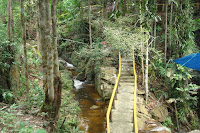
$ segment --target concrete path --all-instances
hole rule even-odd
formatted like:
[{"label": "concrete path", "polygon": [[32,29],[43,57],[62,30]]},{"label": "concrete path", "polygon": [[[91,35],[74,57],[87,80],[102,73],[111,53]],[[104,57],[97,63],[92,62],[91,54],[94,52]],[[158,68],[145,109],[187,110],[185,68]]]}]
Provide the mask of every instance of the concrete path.
[{"label": "concrete path", "polygon": [[121,74],[119,87],[116,100],[114,100],[114,106],[111,113],[112,120],[111,125],[111,133],[133,133],[133,109],[134,85],[134,81],[133,70],[132,61],[122,59],[122,69]]}]

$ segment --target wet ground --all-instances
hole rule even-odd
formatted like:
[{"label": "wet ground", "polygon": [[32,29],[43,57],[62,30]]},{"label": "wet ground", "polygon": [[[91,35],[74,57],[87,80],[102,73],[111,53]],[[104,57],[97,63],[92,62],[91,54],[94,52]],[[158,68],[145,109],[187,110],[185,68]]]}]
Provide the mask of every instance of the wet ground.
[{"label": "wet ground", "polygon": [[106,104],[99,95],[95,89],[94,85],[85,85],[84,88],[79,89],[75,91],[76,98],[79,102],[79,106],[81,109],[81,111],[79,115],[81,122],[80,130],[85,130],[86,133],[105,133],[106,129],[106,118],[105,120],[106,109],[107,105]]}]

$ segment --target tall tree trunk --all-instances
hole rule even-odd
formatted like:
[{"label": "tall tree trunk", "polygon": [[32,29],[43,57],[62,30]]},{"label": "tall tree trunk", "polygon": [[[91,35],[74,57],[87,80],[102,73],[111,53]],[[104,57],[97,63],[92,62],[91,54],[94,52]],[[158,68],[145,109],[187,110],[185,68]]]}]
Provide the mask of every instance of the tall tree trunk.
[{"label": "tall tree trunk", "polygon": [[25,79],[26,91],[29,92],[28,76],[28,72],[27,61],[27,56],[26,41],[26,31],[25,26],[24,11],[23,0],[20,1],[21,9],[21,18],[22,32],[22,39],[24,50],[24,65]]},{"label": "tall tree trunk", "polygon": [[107,0],[103,0],[103,17],[106,18],[107,18]]},{"label": "tall tree trunk", "polygon": [[[45,20],[46,22],[45,6],[45,1],[43,0],[39,0],[39,12],[40,16],[39,20],[40,36],[40,43],[42,47],[42,51],[41,52],[42,56],[42,60],[43,76],[43,88],[45,92],[45,99],[44,103],[48,103],[49,101],[48,95],[47,80],[47,53],[48,53],[47,49],[46,36],[45,38],[46,34],[45,32],[46,28],[46,25]],[[46,112],[47,108],[46,110],[43,103],[43,107],[42,105],[41,111],[42,111]]]},{"label": "tall tree trunk", "polygon": [[167,32],[168,28],[167,30],[168,26],[166,25],[169,23],[167,22],[168,20],[167,16],[168,17],[167,13],[168,15],[168,0],[166,2],[166,6],[165,19],[165,64],[167,60]]},{"label": "tall tree trunk", "polygon": [[10,7],[11,5],[10,0],[7,0],[7,37],[10,42],[11,40],[11,29],[10,31],[11,27],[11,22],[10,13],[11,15],[10,11]]},{"label": "tall tree trunk", "polygon": [[[38,51],[41,51],[40,36],[39,33],[39,19],[37,13],[38,15],[38,6],[36,3],[35,8],[35,13],[36,11],[35,15],[36,27],[36,35],[37,47]],[[36,2],[37,4],[37,1]]]},{"label": "tall tree trunk", "polygon": [[146,95],[146,105],[148,102],[148,90],[149,92],[148,85],[148,66],[149,54],[148,56],[149,52],[149,46],[147,41],[146,48],[146,66],[145,77],[145,81]]},{"label": "tall tree trunk", "polygon": [[61,94],[62,84],[60,79],[59,70],[58,56],[57,45],[57,32],[56,11],[56,5],[57,1],[56,0],[52,0],[51,10],[52,30],[53,37],[52,40],[52,44],[50,35],[51,27],[49,4],[49,0],[40,0],[39,2],[40,24],[39,22],[40,32],[40,40],[42,48],[43,69],[43,81],[44,85],[43,86],[45,90],[45,100],[41,109],[40,112],[47,112],[50,119],[50,122],[51,132],[55,131],[56,129],[54,125],[56,125],[56,121],[58,120],[58,113],[60,108],[61,100]]},{"label": "tall tree trunk", "polygon": [[[145,78],[144,71],[144,45],[142,41],[141,42],[141,58],[142,72],[142,77],[143,75],[142,79],[143,77],[142,85],[144,85]],[[140,20],[140,30],[142,33],[142,15],[141,8],[142,8],[141,4],[141,0],[139,2],[140,10],[139,8]]]},{"label": "tall tree trunk", "polygon": [[13,13],[12,4],[12,0],[10,0],[10,22],[11,30],[10,28],[11,32],[11,42],[14,42],[14,24]]},{"label": "tall tree trunk", "polygon": [[54,90],[53,77],[54,79],[53,74],[53,55],[54,57],[53,45],[51,43],[51,34],[50,36],[51,27],[50,14],[49,10],[50,12],[49,7],[49,0],[45,0],[46,12],[45,11],[46,15],[46,41],[48,50],[47,57],[47,70],[48,68],[47,72],[48,70],[47,74],[48,74],[47,80],[47,84],[48,92],[49,100],[52,102],[54,99]]},{"label": "tall tree trunk", "polygon": [[52,0],[51,11],[52,25],[53,41],[54,57],[54,72],[53,70],[54,78],[54,97],[55,95],[54,102],[54,113],[52,117],[53,117],[54,121],[55,124],[58,119],[58,113],[60,108],[61,102],[61,96],[62,84],[60,79],[59,70],[58,52],[57,47],[57,27],[56,12],[56,8],[55,8],[57,4],[57,0]]},{"label": "tall tree trunk", "polygon": [[[156,46],[156,33],[157,35],[156,31],[157,25],[156,21],[154,21],[154,39],[155,37],[154,42],[154,49]],[[156,5],[156,12],[157,10],[157,0],[154,0],[154,2]]]},{"label": "tall tree trunk", "polygon": [[122,0],[123,7],[122,11],[123,9],[123,16],[125,16],[127,11],[126,0]]},{"label": "tall tree trunk", "polygon": [[172,53],[173,48],[172,50],[172,32],[171,34],[172,29],[172,25],[173,19],[172,21],[173,17],[172,19],[173,15],[173,2],[171,2],[171,7],[170,20],[170,36],[169,47],[171,48],[170,53],[170,57]]},{"label": "tall tree trunk", "polygon": [[92,47],[92,35],[91,31],[92,33],[91,28],[91,9],[90,0],[89,1],[89,6],[88,4],[89,12],[89,33],[90,43],[90,47]]}]

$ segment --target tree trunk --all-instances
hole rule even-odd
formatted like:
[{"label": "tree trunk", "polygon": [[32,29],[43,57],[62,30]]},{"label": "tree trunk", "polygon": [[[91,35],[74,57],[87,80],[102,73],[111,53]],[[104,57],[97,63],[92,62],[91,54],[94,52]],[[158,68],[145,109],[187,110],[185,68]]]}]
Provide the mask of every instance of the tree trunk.
[{"label": "tree trunk", "polygon": [[[142,72],[142,77],[143,75],[142,79],[143,77],[142,85],[144,85],[145,78],[144,71],[144,49],[143,51],[144,48],[142,40],[141,43],[141,58]],[[140,17],[140,30],[142,33],[142,15],[141,8],[142,8],[141,4],[141,0],[139,2],[140,7],[139,11]]]},{"label": "tree trunk", "polygon": [[21,18],[22,32],[22,39],[24,50],[24,66],[25,78],[25,82],[27,94],[29,91],[28,76],[28,72],[27,61],[27,56],[26,41],[26,31],[25,26],[24,11],[23,0],[20,1],[21,9]]},{"label": "tree trunk", "polygon": [[[154,49],[156,46],[156,35],[157,33],[156,32],[157,24],[155,20],[154,25],[154,39],[155,37],[154,42]],[[156,12],[157,10],[157,0],[154,1],[156,5]]]},{"label": "tree trunk", "polygon": [[43,88],[45,92],[45,98],[44,103],[40,111],[43,112],[47,112],[47,110],[44,105],[45,103],[49,103],[48,93],[47,82],[47,49],[46,36],[45,38],[46,34],[45,32],[46,28],[46,25],[45,20],[46,22],[45,6],[45,1],[43,0],[39,0],[39,12],[40,16],[39,20],[40,36],[40,43],[42,47],[42,51],[41,52],[42,56],[42,60],[43,76]]},{"label": "tree trunk", "polygon": [[51,27],[49,4],[49,0],[40,0],[39,3],[40,23],[39,21],[40,33],[40,40],[42,48],[43,69],[43,81],[44,85],[43,85],[45,92],[45,99],[42,107],[40,111],[41,112],[47,112],[50,120],[51,133],[52,132],[56,130],[55,126],[58,119],[58,113],[60,108],[61,100],[61,94],[62,84],[60,79],[59,70],[58,54],[57,47],[57,32],[56,11],[56,5],[57,1],[56,0],[52,0],[51,10],[52,30],[53,39],[52,37],[52,44],[50,35]]},{"label": "tree trunk", "polygon": [[55,9],[57,2],[57,0],[53,0],[52,2],[51,9],[52,27],[53,39],[54,57],[54,72],[53,70],[54,78],[54,97],[55,95],[54,102],[54,112],[55,112],[53,116],[52,116],[54,120],[54,122],[55,124],[58,119],[58,115],[61,103],[61,94],[62,84],[60,79],[59,70],[58,52],[57,47],[57,28],[56,11],[56,7]]},{"label": "tree trunk", "polygon": [[11,27],[11,23],[10,20],[11,22],[10,13],[11,15],[10,11],[10,7],[11,5],[10,0],[7,0],[7,37],[10,42],[11,40],[11,29],[10,31]]},{"label": "tree trunk", "polygon": [[146,95],[146,105],[148,102],[148,89],[149,91],[148,86],[148,66],[149,54],[148,56],[149,52],[149,48],[148,43],[147,41],[146,50],[146,66],[145,77],[145,81]]},{"label": "tree trunk", "polygon": [[48,70],[47,74],[48,74],[47,80],[48,96],[50,101],[52,102],[54,99],[54,90],[53,77],[54,79],[53,74],[53,55],[54,57],[53,45],[51,43],[51,37],[50,33],[51,29],[50,16],[49,4],[49,0],[45,0],[46,12],[45,11],[46,15],[46,41],[48,50],[46,51],[48,51],[47,56],[47,72]]},{"label": "tree trunk", "polygon": [[103,17],[106,18],[107,18],[107,0],[103,0]]},{"label": "tree trunk", "polygon": [[170,53],[170,57],[172,53],[172,32],[171,34],[172,28],[172,19],[173,15],[172,17],[173,13],[172,15],[173,11],[173,2],[171,2],[171,7],[170,20],[170,38],[169,47],[171,48]]},{"label": "tree trunk", "polygon": [[168,21],[167,17],[168,17],[167,13],[168,15],[168,0],[166,2],[166,7],[165,18],[166,16],[165,21],[165,64],[167,60],[167,29],[168,31],[167,27],[168,28],[167,24],[168,24],[167,20]]},{"label": "tree trunk", "polygon": [[12,0],[10,0],[10,21],[11,25],[10,23],[11,27],[11,42],[14,42],[14,24],[13,13],[12,4]]},{"label": "tree trunk", "polygon": [[92,35],[91,31],[92,33],[91,28],[91,9],[90,0],[89,1],[89,6],[88,4],[89,8],[89,31],[90,45],[91,49],[92,47]]},{"label": "tree trunk", "polygon": [[[41,51],[41,44],[40,44],[40,35],[39,35],[39,19],[37,15],[38,14],[38,5],[37,4],[35,5],[35,12],[37,13],[35,14],[35,20],[36,20],[36,41],[37,41],[37,49],[38,49],[38,51]],[[37,2],[36,2],[37,3]]]}]

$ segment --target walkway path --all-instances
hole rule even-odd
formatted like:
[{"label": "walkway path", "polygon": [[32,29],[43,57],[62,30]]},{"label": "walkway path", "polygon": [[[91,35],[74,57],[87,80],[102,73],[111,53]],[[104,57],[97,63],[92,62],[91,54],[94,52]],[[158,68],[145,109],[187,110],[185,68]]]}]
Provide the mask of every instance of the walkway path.
[{"label": "walkway path", "polygon": [[116,100],[114,100],[114,107],[112,110],[111,115],[112,120],[111,125],[111,133],[133,133],[133,106],[134,88],[134,82],[133,69],[133,65],[132,67],[133,62],[128,60],[122,59],[122,69],[121,74],[120,83]]}]

